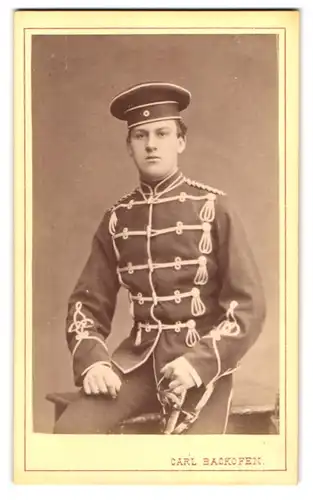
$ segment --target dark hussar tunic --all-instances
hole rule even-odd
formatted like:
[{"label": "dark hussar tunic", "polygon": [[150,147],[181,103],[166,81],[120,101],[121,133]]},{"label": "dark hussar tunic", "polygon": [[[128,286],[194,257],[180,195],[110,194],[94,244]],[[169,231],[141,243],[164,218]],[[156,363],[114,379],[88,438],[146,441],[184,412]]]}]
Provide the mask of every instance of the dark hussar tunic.
[{"label": "dark hussar tunic", "polygon": [[[221,191],[188,179],[179,171],[153,187],[143,183],[106,212],[94,238],[90,257],[70,299],[67,323],[67,335],[69,347],[72,353],[75,381],[78,386],[82,384],[83,376],[93,364],[100,362],[116,365],[124,374],[133,371],[153,356],[156,385],[162,380],[160,369],[170,361],[183,355],[200,377],[203,384],[188,391],[184,409],[190,421],[194,420],[215,391],[227,387],[225,397],[230,398],[231,384],[218,384],[222,377],[231,377],[241,358],[256,340],[262,328],[265,311],[262,285],[241,224],[228,202],[228,198]],[[128,290],[133,326],[129,335],[110,357],[105,342],[110,332],[119,286]]]}]

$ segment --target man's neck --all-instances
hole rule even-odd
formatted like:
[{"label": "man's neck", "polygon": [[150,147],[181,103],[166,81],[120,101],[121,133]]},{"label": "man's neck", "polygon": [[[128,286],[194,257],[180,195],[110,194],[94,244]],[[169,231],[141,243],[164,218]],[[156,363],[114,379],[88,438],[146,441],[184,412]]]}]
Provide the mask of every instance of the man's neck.
[{"label": "man's neck", "polygon": [[168,179],[178,172],[178,167],[171,172],[164,176],[156,178],[146,178],[142,176],[140,176],[140,182],[150,185],[152,188],[159,184],[161,182],[167,179]]}]

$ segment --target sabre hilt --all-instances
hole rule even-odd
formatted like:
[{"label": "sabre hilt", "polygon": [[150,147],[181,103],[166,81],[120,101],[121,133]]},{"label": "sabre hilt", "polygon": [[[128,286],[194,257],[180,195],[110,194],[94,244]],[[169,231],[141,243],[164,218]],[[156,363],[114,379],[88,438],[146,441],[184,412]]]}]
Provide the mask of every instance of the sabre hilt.
[{"label": "sabre hilt", "polygon": [[187,391],[185,389],[182,394],[178,395],[168,390],[164,390],[162,396],[163,404],[169,408],[169,416],[164,429],[163,434],[172,434],[174,431],[182,409],[183,403],[184,403]]}]

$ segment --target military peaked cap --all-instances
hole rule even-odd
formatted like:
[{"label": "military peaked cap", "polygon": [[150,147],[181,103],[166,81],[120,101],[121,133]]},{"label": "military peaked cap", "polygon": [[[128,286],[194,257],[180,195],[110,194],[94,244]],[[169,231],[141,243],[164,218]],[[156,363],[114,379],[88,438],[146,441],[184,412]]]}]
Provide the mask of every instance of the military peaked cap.
[{"label": "military peaked cap", "polygon": [[175,84],[163,82],[146,82],[131,87],[123,92],[119,93],[112,101],[110,105],[110,110],[113,116],[121,120],[127,121],[128,129],[141,124],[167,119],[180,119],[180,111],[184,110],[189,104],[191,99],[191,93],[182,87]]}]

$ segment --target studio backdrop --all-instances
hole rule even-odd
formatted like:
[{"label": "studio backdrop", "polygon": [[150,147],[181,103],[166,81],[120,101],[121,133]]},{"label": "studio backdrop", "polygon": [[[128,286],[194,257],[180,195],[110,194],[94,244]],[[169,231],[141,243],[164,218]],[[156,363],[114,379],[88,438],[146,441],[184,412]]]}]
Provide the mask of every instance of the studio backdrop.
[{"label": "studio backdrop", "polygon": [[[93,235],[106,209],[120,197],[134,188],[137,182],[136,170],[126,151],[126,126],[109,114],[109,103],[116,94],[134,84],[149,80],[165,80],[186,87],[192,93],[192,103],[183,115],[188,128],[187,148],[180,158],[180,167],[187,176],[226,191],[240,215],[264,283],[267,305],[267,318],[263,331],[255,345],[243,360],[235,377],[234,404],[272,404],[278,391],[279,355],[279,311],[278,144],[278,97],[276,37],[272,35],[172,35],[51,35],[33,36],[32,51],[33,197],[33,391],[34,431],[51,433],[53,421],[53,407],[45,399],[47,392],[74,390],[71,358],[65,341],[65,321],[68,298],[87,259]],[[126,295],[120,293],[109,344],[112,350],[129,331],[130,320]]]}]

